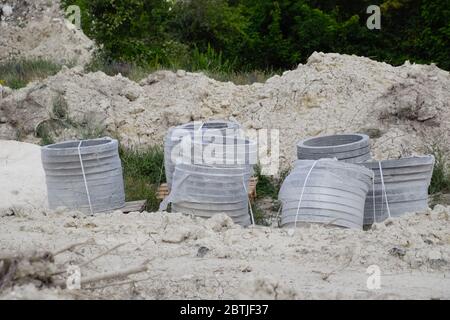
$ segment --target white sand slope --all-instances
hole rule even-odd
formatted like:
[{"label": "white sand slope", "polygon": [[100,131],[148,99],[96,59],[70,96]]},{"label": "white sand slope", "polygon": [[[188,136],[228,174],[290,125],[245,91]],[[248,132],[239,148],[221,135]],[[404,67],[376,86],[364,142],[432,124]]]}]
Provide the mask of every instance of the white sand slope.
[{"label": "white sand slope", "polygon": [[32,144],[15,141],[10,141],[0,140],[0,216],[2,215],[29,208],[40,208],[47,207],[47,195],[45,181],[45,176],[41,161],[41,152],[39,146]]},{"label": "white sand slope", "polygon": [[[0,218],[0,253],[7,255],[37,250],[55,252],[70,245],[92,239],[93,243],[83,245],[57,256],[54,263],[48,266],[49,270],[65,270],[68,264],[80,266],[82,278],[137,267],[148,261],[148,272],[87,287],[80,290],[64,290],[51,287],[35,287],[30,283],[16,286],[0,293],[0,299],[50,298],[155,299],[392,299],[450,299],[450,207],[437,206],[433,209],[376,224],[370,231],[329,228],[317,225],[310,228],[299,228],[292,236],[286,229],[259,227],[245,229],[235,224],[226,215],[218,215],[209,220],[165,213],[132,213],[125,215],[119,212],[90,216],[68,211],[25,212],[22,217],[10,216]],[[375,284],[368,273],[374,267],[379,269],[379,289],[366,284]],[[83,266],[84,262],[102,254],[101,258]]]}]

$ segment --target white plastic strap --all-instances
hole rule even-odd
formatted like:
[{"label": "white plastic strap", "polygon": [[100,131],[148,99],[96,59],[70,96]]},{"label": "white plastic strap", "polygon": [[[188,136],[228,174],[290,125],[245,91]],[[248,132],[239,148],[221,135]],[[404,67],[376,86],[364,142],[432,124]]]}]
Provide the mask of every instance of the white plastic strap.
[{"label": "white plastic strap", "polygon": [[303,197],[306,185],[309,179],[311,173],[313,169],[316,165],[318,161],[319,160],[316,160],[311,167],[305,179],[302,189],[298,204],[298,206],[295,219],[295,229],[296,231],[298,217],[300,210],[301,204]]},{"label": "white plastic strap", "polygon": [[83,142],[83,140],[79,142],[78,149],[78,153],[81,167],[82,171],[83,177],[84,182],[87,195],[89,206],[91,214],[92,215],[94,214],[93,211],[91,200],[91,199],[87,182],[85,172],[82,158],[81,153],[81,146]]},{"label": "white plastic strap", "polygon": [[376,197],[375,188],[375,174],[372,170],[372,187],[373,207],[373,223],[377,223],[376,218],[376,202],[375,195]]},{"label": "white plastic strap", "polygon": [[169,195],[160,203],[159,210],[160,212],[168,210],[167,209],[169,204],[173,202],[176,198],[178,194],[178,190],[185,181],[190,176],[189,174],[185,174],[181,179],[178,179],[180,174],[176,166],[175,168],[173,178],[172,186]]},{"label": "white plastic strap", "polygon": [[[381,161],[379,161],[379,166],[380,174],[382,185],[382,191],[384,194],[385,199],[387,208],[388,216],[390,219],[391,217],[391,215],[388,201],[386,189],[384,181],[383,173],[382,168]],[[383,199],[383,194],[382,197]]]},{"label": "white plastic strap", "polygon": [[201,122],[201,124],[197,130],[197,132],[202,130],[205,124],[205,122]]},{"label": "white plastic strap", "polygon": [[251,203],[250,198],[248,195],[248,193],[247,189],[245,185],[245,175],[244,173],[242,177],[243,182],[243,186],[245,191],[248,198],[248,202],[250,211],[251,221],[252,225],[255,226],[255,221],[253,212]]}]

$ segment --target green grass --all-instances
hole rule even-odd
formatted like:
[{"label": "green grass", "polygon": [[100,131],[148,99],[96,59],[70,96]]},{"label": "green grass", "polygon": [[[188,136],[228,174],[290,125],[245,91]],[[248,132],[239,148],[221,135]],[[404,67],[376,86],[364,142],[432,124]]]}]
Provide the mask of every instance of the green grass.
[{"label": "green grass", "polygon": [[256,225],[269,226],[271,225],[270,218],[265,214],[263,210],[261,210],[255,203],[251,205],[253,214],[253,217]]},{"label": "green grass", "polygon": [[441,193],[450,193],[450,160],[447,152],[443,148],[436,144],[434,144],[430,148],[429,152],[434,155],[435,159],[435,164],[430,186],[429,191],[430,194],[433,195]]},{"label": "green grass", "polygon": [[165,182],[164,165],[164,157],[163,148],[160,146],[152,146],[143,150],[129,149],[122,147],[120,148],[119,152],[124,172],[124,177],[126,201],[147,200],[146,211],[154,211],[158,210],[159,202],[156,197],[157,189],[161,183]]},{"label": "green grass", "polygon": [[119,74],[132,80],[137,82],[143,79],[153,72],[161,69],[153,66],[140,66],[130,63],[125,62],[109,61],[104,59],[100,57],[95,57],[86,67],[86,72],[95,72],[100,71],[110,76],[114,76]]},{"label": "green grass", "polygon": [[42,146],[50,145],[55,143],[55,141],[52,135],[53,127],[53,121],[51,120],[49,121],[45,121],[39,124],[36,129],[35,133],[36,137],[40,138],[41,139],[40,144]]},{"label": "green grass", "polygon": [[65,99],[63,94],[59,93],[53,98],[52,110],[48,119],[40,123],[35,130],[35,136],[41,139],[40,144],[44,146],[55,143],[55,138],[61,135],[64,130],[72,130],[76,132],[76,137],[83,140],[99,138],[107,135],[106,128],[102,120],[95,116],[95,114],[88,112],[83,115],[82,119],[76,121],[69,116],[69,107]]},{"label": "green grass", "polygon": [[233,71],[229,72],[217,72],[203,71],[206,75],[213,79],[224,82],[231,82],[237,85],[249,85],[255,83],[263,83],[275,75],[280,73],[275,71],[268,71],[254,70],[256,71],[242,72],[237,72]]},{"label": "green grass", "polygon": [[263,175],[262,174],[261,166],[256,164],[255,169],[255,174],[258,179],[257,192],[257,198],[269,197],[275,200],[278,199],[278,194],[282,184],[284,180],[287,176],[290,170],[286,169],[280,172],[279,177],[275,178]]},{"label": "green grass", "polygon": [[55,74],[61,70],[62,66],[58,64],[42,59],[34,59],[28,60],[24,59],[22,60],[13,60],[0,63],[0,80],[4,85],[14,89],[19,89],[24,87],[32,81],[43,79]]},{"label": "green grass", "polygon": [[205,62],[201,55],[197,58],[201,61],[184,63],[178,63],[173,65],[167,66],[156,64],[151,64],[147,66],[124,62],[111,61],[98,56],[86,67],[86,72],[94,72],[101,71],[110,76],[114,76],[120,73],[123,76],[137,82],[145,78],[152,73],[161,70],[170,70],[174,72],[181,69],[191,72],[203,72],[209,77],[216,80],[224,82],[230,81],[238,85],[247,85],[255,83],[262,83],[271,77],[281,72],[279,71],[270,70],[264,71],[265,70],[244,71],[240,72],[234,71],[227,66],[227,62],[223,62],[219,59],[213,63]]},{"label": "green grass", "polygon": [[271,222],[271,218],[260,208],[257,201],[266,198],[272,199],[272,207],[271,211],[275,210],[276,213],[279,209],[280,203],[278,200],[278,194],[282,184],[288,174],[290,170],[286,169],[280,172],[277,178],[262,175],[262,169],[260,165],[255,165],[255,175],[258,179],[258,182],[256,190],[257,192],[257,197],[256,201],[252,206],[255,222],[257,225],[270,226]]},{"label": "green grass", "polygon": [[64,98],[63,94],[59,93],[53,100],[52,110],[53,114],[53,116],[57,119],[61,119],[63,120],[68,118],[68,105],[65,99]]}]

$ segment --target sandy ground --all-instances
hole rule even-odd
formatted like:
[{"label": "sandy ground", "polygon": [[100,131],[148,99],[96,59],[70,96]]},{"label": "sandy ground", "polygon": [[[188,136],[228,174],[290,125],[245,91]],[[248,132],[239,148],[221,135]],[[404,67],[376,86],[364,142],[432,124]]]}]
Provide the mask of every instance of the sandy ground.
[{"label": "sandy ground", "polygon": [[[82,268],[82,277],[137,266],[148,260],[149,270],[141,274],[130,276],[136,282],[113,286],[114,282],[101,283],[75,291],[50,288],[39,290],[32,284],[17,286],[2,293],[1,298],[50,298],[167,299],[239,299],[243,298],[286,299],[450,299],[450,261],[450,207],[437,206],[434,210],[386,221],[376,225],[369,231],[338,229],[314,225],[309,228],[300,228],[295,232],[284,229],[263,227],[242,228],[233,224],[228,217],[220,215],[208,220],[175,214],[160,213],[104,214],[88,217],[79,213],[36,211],[0,218],[0,250],[3,254],[42,250],[55,251],[70,244],[94,238],[95,243],[81,246],[71,251],[57,256],[54,268],[64,270],[69,265],[78,265],[119,244],[124,245]],[[381,275],[381,289],[369,290],[367,267],[377,265]]]},{"label": "sandy ground", "polygon": [[0,140],[0,216],[10,214],[15,211],[24,210],[29,210],[35,208],[47,208],[47,194],[45,182],[45,176],[41,161],[40,146],[16,141],[6,141]]}]

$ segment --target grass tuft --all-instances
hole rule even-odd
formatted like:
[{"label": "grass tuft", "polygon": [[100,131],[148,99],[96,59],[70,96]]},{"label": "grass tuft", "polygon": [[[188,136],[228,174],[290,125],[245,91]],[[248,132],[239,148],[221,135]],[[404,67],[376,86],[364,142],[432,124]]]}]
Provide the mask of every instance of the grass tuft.
[{"label": "grass tuft", "polygon": [[147,200],[146,211],[154,211],[158,210],[159,202],[156,197],[157,189],[161,183],[165,182],[164,165],[164,154],[162,146],[153,146],[143,150],[131,149],[120,147],[119,152],[124,172],[126,201]]},{"label": "grass tuft", "polygon": [[275,200],[278,199],[278,194],[282,184],[284,180],[287,176],[290,170],[288,169],[282,171],[277,178],[273,178],[268,176],[262,175],[262,169],[260,165],[256,165],[254,169],[255,170],[255,174],[258,179],[257,192],[257,198],[269,197]]},{"label": "grass tuft", "polygon": [[170,70],[175,72],[179,69],[183,69],[190,72],[203,72],[209,77],[218,81],[225,82],[232,82],[237,85],[249,85],[255,83],[262,83],[271,77],[282,72],[272,70],[264,71],[258,70],[237,72],[232,69],[227,61],[222,61],[222,57],[211,53],[207,56],[199,53],[194,59],[183,63],[179,63],[169,66],[153,64],[147,65],[139,65],[132,63],[115,61],[107,59],[101,55],[97,55],[86,68],[86,72],[95,72],[100,71],[110,76],[114,76],[120,73],[123,76],[137,82],[145,78],[150,74],[159,70]]},{"label": "grass tuft", "polygon": [[437,144],[433,144],[429,149],[429,152],[434,155],[435,159],[435,164],[431,182],[429,192],[432,195],[440,193],[450,193],[450,160],[447,152],[441,147]]},{"label": "grass tuft", "polygon": [[25,87],[29,83],[33,81],[46,78],[49,76],[54,75],[61,70],[62,66],[58,64],[42,59],[22,59],[20,60],[12,60],[0,63],[0,80],[2,84],[13,89],[19,89]]},{"label": "grass tuft", "polygon": [[253,215],[255,222],[256,225],[269,226],[271,225],[271,222],[269,216],[268,218],[264,211],[257,206],[257,204],[251,204],[252,208]]},{"label": "grass tuft", "polygon": [[[278,200],[278,194],[282,184],[285,179],[289,173],[289,169],[282,170],[279,175],[275,178],[263,175],[262,174],[262,169],[260,165],[255,165],[255,174],[258,179],[257,192],[257,198],[256,203],[252,204],[252,208],[256,224],[258,225],[271,226],[271,216],[273,212],[278,212],[280,206],[280,202]],[[264,202],[264,198],[270,198],[272,202],[272,206],[269,212],[265,212],[261,207],[261,203]]]},{"label": "grass tuft", "polygon": [[68,117],[68,105],[65,99],[63,94],[58,93],[56,97],[53,100],[53,107],[52,105],[53,116],[57,119],[67,119]]}]

